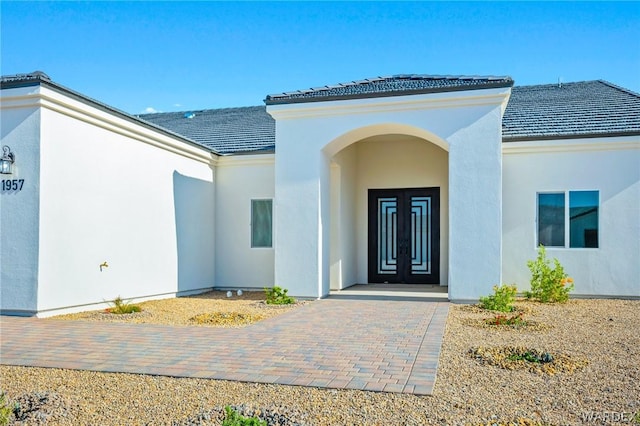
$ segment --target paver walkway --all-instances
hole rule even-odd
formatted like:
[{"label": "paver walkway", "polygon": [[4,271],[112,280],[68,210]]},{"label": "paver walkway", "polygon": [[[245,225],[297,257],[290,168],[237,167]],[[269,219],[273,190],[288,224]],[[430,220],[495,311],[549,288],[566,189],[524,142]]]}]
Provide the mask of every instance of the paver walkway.
[{"label": "paver walkway", "polygon": [[329,298],[311,303],[279,316],[242,328],[230,329],[199,327],[112,323],[10,317],[0,316],[0,364],[30,366],[229,380],[420,394],[431,394],[435,382],[438,359],[448,311],[448,302],[377,300],[337,300]]}]

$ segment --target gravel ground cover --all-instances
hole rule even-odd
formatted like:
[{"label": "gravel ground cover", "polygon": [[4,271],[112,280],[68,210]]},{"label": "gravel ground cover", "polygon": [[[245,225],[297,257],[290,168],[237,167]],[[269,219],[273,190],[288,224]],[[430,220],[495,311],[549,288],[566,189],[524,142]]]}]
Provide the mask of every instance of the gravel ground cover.
[{"label": "gravel ground cover", "polygon": [[[21,419],[13,424],[108,425],[220,425],[224,405],[231,405],[247,415],[259,414],[275,425],[445,425],[516,424],[527,425],[640,424],[640,391],[640,301],[610,300],[572,300],[562,305],[546,305],[521,301],[516,304],[526,318],[539,326],[523,327],[487,326],[482,320],[491,317],[491,313],[465,305],[451,305],[433,397],[348,390],[332,390],[303,387],[64,370],[0,366],[1,387],[11,402],[19,401],[24,408]],[[469,353],[476,349],[495,354],[512,347],[525,348],[551,354],[553,358],[579,360],[579,366],[570,370],[559,369],[552,374],[536,368],[509,368],[480,360]],[[216,296],[211,299],[226,306],[227,311],[241,311],[239,303],[249,300],[226,300]],[[188,308],[190,316],[212,310],[207,307],[204,311],[199,308]]]},{"label": "gravel ground cover", "polygon": [[[81,320],[157,324],[188,325],[202,326],[235,327],[244,326],[256,321],[278,315],[303,305],[309,302],[301,301],[291,305],[266,305],[263,291],[246,291],[239,295],[234,291],[229,299],[226,291],[213,291],[193,296],[148,301],[136,304],[142,308],[142,312],[127,314],[112,314],[105,311],[90,311],[57,316],[51,319]],[[217,321],[208,320],[213,316],[219,317]],[[243,314],[241,318],[235,314]]]}]

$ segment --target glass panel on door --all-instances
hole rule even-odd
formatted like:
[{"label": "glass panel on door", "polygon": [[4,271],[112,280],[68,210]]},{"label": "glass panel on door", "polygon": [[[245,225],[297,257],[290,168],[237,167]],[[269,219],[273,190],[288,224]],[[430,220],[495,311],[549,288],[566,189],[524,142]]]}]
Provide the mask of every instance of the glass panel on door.
[{"label": "glass panel on door", "polygon": [[411,199],[411,272],[414,274],[427,274],[431,273],[431,238],[429,238],[431,226],[431,197],[423,197],[413,196]]},{"label": "glass panel on door", "polygon": [[388,198],[378,198],[378,243],[377,270],[378,274],[397,274],[397,254],[398,216],[398,200],[393,196]]}]

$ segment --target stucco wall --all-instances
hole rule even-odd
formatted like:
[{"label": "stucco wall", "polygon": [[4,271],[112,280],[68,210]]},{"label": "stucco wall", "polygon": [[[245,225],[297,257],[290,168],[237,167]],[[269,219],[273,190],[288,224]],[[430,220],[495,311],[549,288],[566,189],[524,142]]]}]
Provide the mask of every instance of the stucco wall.
[{"label": "stucco wall", "polygon": [[[265,154],[261,155],[246,155],[231,157],[222,157],[217,163],[216,211],[216,286],[222,288],[264,288],[277,284],[274,280],[274,248],[251,248],[251,199],[274,199],[274,154]],[[274,200],[274,210],[277,205]]]},{"label": "stucco wall", "polygon": [[[39,93],[41,97],[40,186],[39,260],[37,309],[40,316],[104,306],[103,302],[119,296],[126,299],[139,298],[169,297],[181,292],[189,292],[214,287],[214,176],[209,153],[202,149],[118,117],[110,113],[41,86]],[[108,267],[99,268],[106,260]]]},{"label": "stucco wall", "polygon": [[463,127],[450,138],[449,163],[449,218],[450,224],[449,245],[449,298],[454,301],[476,301],[482,295],[487,294],[495,283],[501,282],[502,252],[501,226],[502,222],[502,179],[501,129],[502,115],[500,105],[488,110],[471,125]]},{"label": "stucco wall", "polygon": [[501,211],[502,207],[501,116],[511,89],[505,88],[396,97],[269,106],[267,110],[276,120],[276,134],[277,146],[275,174],[277,201],[276,222],[277,242],[275,262],[276,281],[287,288],[296,296],[321,297],[328,293],[331,263],[328,249],[330,244],[330,159],[347,146],[369,137],[390,134],[413,136],[430,142],[449,152],[449,294],[456,300],[475,299],[501,280]]},{"label": "stucco wall", "polygon": [[1,115],[1,138],[0,147],[6,145],[10,147],[15,156],[14,173],[10,175],[0,175],[0,180],[24,179],[19,191],[0,191],[0,311],[26,315],[32,314],[37,308],[38,243],[39,239],[39,222],[40,212],[39,199],[40,187],[39,183],[40,163],[39,153],[40,137],[40,111],[32,100],[19,99],[33,90],[29,88],[2,90]]},{"label": "stucco wall", "polygon": [[536,238],[537,192],[583,190],[598,190],[600,196],[599,219],[599,248],[547,248],[547,256],[559,258],[567,273],[575,279],[574,295],[640,296],[640,141],[637,137],[601,139],[512,143],[505,144],[503,192],[504,207],[503,214],[503,243],[504,247],[503,270],[504,282],[517,284],[520,290],[529,289],[530,273],[525,262],[536,257]]},{"label": "stucco wall", "polygon": [[359,282],[358,277],[356,224],[357,220],[356,213],[356,207],[357,193],[356,188],[357,180],[356,143],[342,150],[332,158],[331,175],[331,218],[330,275],[330,286],[333,291],[343,289]]}]

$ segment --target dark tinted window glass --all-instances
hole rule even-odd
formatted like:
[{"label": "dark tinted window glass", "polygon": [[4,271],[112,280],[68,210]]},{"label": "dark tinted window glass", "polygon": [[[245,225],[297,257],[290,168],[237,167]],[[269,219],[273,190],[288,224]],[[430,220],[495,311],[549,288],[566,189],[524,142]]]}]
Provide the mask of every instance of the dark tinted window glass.
[{"label": "dark tinted window glass", "polygon": [[550,247],[564,247],[565,243],[565,197],[564,193],[549,193],[547,194],[538,194],[538,245],[542,245]]},{"label": "dark tinted window glass", "polygon": [[570,237],[570,247],[581,248],[598,248],[598,212],[599,196],[598,191],[570,191],[569,196]]}]

